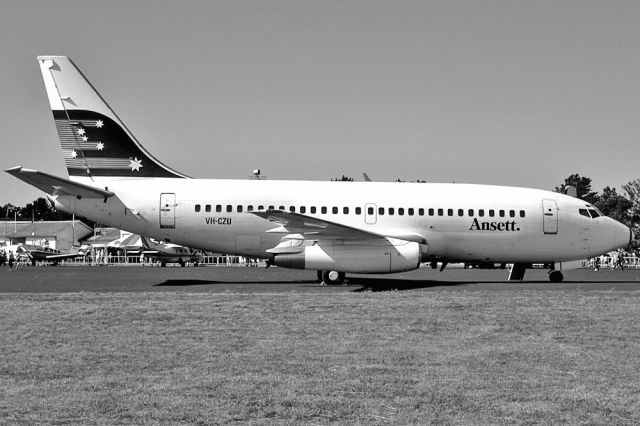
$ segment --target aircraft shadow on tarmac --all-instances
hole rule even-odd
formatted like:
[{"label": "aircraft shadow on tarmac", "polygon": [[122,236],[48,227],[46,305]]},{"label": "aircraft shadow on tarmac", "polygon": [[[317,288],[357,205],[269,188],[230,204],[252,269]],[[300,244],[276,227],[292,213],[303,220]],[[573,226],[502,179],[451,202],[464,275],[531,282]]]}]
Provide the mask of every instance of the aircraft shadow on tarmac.
[{"label": "aircraft shadow on tarmac", "polygon": [[355,292],[371,292],[394,291],[401,291],[437,287],[448,287],[478,283],[475,281],[458,281],[454,282],[446,281],[424,280],[411,280],[379,278],[350,278],[348,281],[349,285],[357,285],[362,287],[352,291]]},{"label": "aircraft shadow on tarmac", "polygon": [[[470,286],[486,284],[493,284],[497,286],[510,286],[543,285],[553,287],[576,284],[586,285],[599,283],[604,284],[631,284],[638,281],[612,280],[605,280],[565,281],[561,283],[552,283],[547,280],[518,281],[512,282],[506,281],[484,280],[449,281],[393,279],[384,278],[352,277],[347,279],[347,287],[356,287],[352,292],[369,292],[402,291],[442,287]],[[321,286],[316,280],[294,281],[277,280],[259,281],[248,280],[244,281],[224,281],[193,279],[170,279],[154,285],[154,287],[177,287],[219,285],[288,285],[309,287]]]},{"label": "aircraft shadow on tarmac", "polygon": [[[461,281],[453,282],[426,280],[427,281],[417,280],[389,279],[376,278],[349,278],[346,287],[357,287],[353,292],[360,292],[399,291],[435,287],[443,287],[474,284],[478,281]],[[321,286],[316,280],[296,281],[271,280],[267,281],[224,281],[193,279],[170,279],[154,285],[154,287],[182,287],[191,286],[224,285],[242,284],[249,285],[271,285],[269,284],[312,286]]]},{"label": "aircraft shadow on tarmac", "polygon": [[210,280],[188,279],[171,279],[154,285],[154,287],[171,287],[192,286],[215,285],[249,284],[253,285],[288,284],[309,284],[316,282],[311,280],[303,281],[289,281],[289,282],[280,280],[260,281],[222,281]]}]

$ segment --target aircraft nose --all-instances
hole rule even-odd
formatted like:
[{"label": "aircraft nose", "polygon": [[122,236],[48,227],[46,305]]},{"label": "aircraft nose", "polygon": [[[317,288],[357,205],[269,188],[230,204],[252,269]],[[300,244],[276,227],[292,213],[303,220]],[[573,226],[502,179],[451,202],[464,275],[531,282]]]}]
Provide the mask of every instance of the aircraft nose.
[{"label": "aircraft nose", "polygon": [[634,240],[635,236],[631,229],[624,225],[618,223],[614,235],[614,243],[617,248],[625,248],[629,247],[633,240]]}]

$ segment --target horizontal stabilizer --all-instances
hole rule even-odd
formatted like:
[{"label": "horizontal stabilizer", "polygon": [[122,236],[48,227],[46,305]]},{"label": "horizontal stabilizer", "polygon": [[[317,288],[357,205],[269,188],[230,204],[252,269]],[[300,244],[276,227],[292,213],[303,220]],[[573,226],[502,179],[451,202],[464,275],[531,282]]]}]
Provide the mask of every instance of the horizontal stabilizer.
[{"label": "horizontal stabilizer", "polygon": [[113,192],[74,182],[67,179],[58,177],[42,172],[17,166],[13,168],[7,169],[6,172],[27,183],[51,195],[57,195],[64,194],[89,198],[103,198],[115,196]]}]

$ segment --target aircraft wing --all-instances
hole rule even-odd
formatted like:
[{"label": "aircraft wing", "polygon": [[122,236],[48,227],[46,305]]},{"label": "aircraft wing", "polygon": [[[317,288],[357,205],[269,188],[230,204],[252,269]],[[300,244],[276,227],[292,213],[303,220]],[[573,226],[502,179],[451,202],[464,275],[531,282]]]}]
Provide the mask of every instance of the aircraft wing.
[{"label": "aircraft wing", "polygon": [[74,254],[55,254],[47,255],[46,254],[45,259],[49,261],[57,261],[67,259],[71,259],[81,257],[84,255],[77,253]]},{"label": "aircraft wing", "polygon": [[28,169],[20,166],[8,169],[7,168],[6,172],[23,181],[51,195],[56,195],[65,194],[84,197],[85,198],[105,198],[115,196],[112,191],[104,190],[80,183],[74,182],[68,179],[58,177],[42,172],[36,170]]},{"label": "aircraft wing", "polygon": [[268,210],[266,211],[252,211],[253,214],[280,225],[280,227],[267,231],[271,233],[294,234],[300,234],[306,239],[326,239],[324,240],[337,239],[362,240],[376,238],[383,238],[384,236],[322,219],[308,216],[302,214],[277,210]]}]

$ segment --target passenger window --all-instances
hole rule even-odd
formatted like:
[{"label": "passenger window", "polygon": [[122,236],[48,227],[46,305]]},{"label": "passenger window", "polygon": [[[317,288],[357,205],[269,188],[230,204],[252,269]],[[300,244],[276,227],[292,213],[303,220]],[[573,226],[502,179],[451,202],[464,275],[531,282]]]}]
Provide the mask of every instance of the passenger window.
[{"label": "passenger window", "polygon": [[248,205],[247,207],[247,211],[253,211],[253,207],[252,205]]},{"label": "passenger window", "polygon": [[200,212],[201,209],[201,205],[200,204],[196,204],[195,207],[195,212]]},{"label": "passenger window", "polygon": [[447,214],[448,212],[448,216],[453,216],[454,214],[453,209],[448,209]]},{"label": "passenger window", "polygon": [[398,208],[398,215],[402,216],[403,214],[404,216],[404,208]]},{"label": "passenger window", "polygon": [[380,215],[384,215],[384,208],[382,207],[381,206],[378,210],[378,214]]},{"label": "passenger window", "polygon": [[484,209],[479,209],[478,214],[478,216],[483,217],[484,217]]},{"label": "passenger window", "polygon": [[594,209],[589,209],[589,213],[591,214],[591,217],[595,219],[596,218],[600,216],[600,214]]},{"label": "passenger window", "polygon": [[239,213],[243,212],[243,206],[241,205],[237,205],[237,212]]},{"label": "passenger window", "polygon": [[290,212],[294,212],[296,211],[295,206],[290,206],[289,209]]},{"label": "passenger window", "polygon": [[231,205],[227,205],[226,207],[226,211],[229,212],[229,213],[233,211],[233,206]]},{"label": "passenger window", "polygon": [[413,216],[414,214],[414,208],[409,208],[408,210],[408,214],[409,216]]},{"label": "passenger window", "polygon": [[588,209],[579,209],[579,214],[588,218],[590,218],[590,216],[587,210]]},{"label": "passenger window", "polygon": [[463,215],[464,217],[464,210],[462,209],[458,209],[458,216],[462,217]]},{"label": "passenger window", "polygon": [[368,215],[373,215],[374,213],[374,208],[372,207],[368,207],[367,212]]},{"label": "passenger window", "polygon": [[389,215],[394,215],[394,208],[390,208],[388,209]]},{"label": "passenger window", "polygon": [[424,208],[419,208],[418,212],[419,216],[424,216],[425,211]]},{"label": "passenger window", "polygon": [[343,207],[343,214],[348,215],[349,213],[349,208],[347,207]]},{"label": "passenger window", "polygon": [[216,212],[222,212],[222,205],[216,205]]},{"label": "passenger window", "polygon": [[279,205],[279,210],[284,211],[285,211],[285,206],[281,205],[280,207]]},{"label": "passenger window", "polygon": [[494,217],[495,215],[495,211],[492,209],[490,209],[489,212],[489,217]]},{"label": "passenger window", "polygon": [[468,215],[471,217],[475,216],[474,215],[474,211],[473,209],[469,209],[468,211]]},{"label": "passenger window", "polygon": [[523,218],[525,217],[525,212],[524,210],[520,210],[520,217]]},{"label": "passenger window", "polygon": [[501,217],[505,217],[505,211],[503,210],[499,210],[499,216]]},{"label": "passenger window", "polygon": [[444,214],[444,210],[442,209],[438,209],[438,216],[443,216]]},{"label": "passenger window", "polygon": [[356,215],[361,215],[362,210],[361,207],[356,207],[355,211]]},{"label": "passenger window", "polygon": [[429,208],[428,211],[428,215],[430,216],[434,216],[435,213],[433,208]]},{"label": "passenger window", "polygon": [[311,214],[315,214],[316,212],[316,207],[314,206],[313,205],[310,209]]},{"label": "passenger window", "polygon": [[321,207],[321,212],[322,214],[326,214],[327,212],[327,208],[328,207],[325,206]]},{"label": "passenger window", "polygon": [[338,212],[338,207],[334,207],[336,206],[332,207],[332,212],[333,214],[337,214]]},{"label": "passenger window", "polygon": [[305,212],[306,214],[306,208],[305,206],[301,206],[300,209],[300,213],[304,214]]},{"label": "passenger window", "polygon": [[509,212],[509,216],[512,218],[516,217],[515,216],[515,212],[514,210],[510,210]]}]

